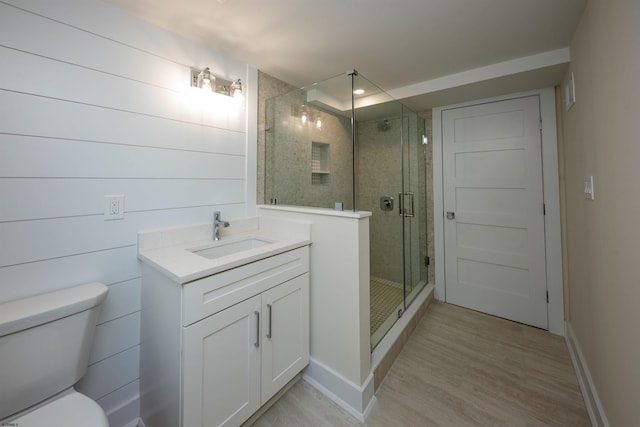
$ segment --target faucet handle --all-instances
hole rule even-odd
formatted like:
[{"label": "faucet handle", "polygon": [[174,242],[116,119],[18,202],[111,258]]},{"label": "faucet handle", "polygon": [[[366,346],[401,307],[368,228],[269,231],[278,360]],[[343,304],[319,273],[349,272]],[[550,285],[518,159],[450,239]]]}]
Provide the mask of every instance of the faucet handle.
[{"label": "faucet handle", "polygon": [[214,211],[214,216],[213,223],[214,221],[214,226],[219,225],[223,225],[221,226],[227,227],[231,224],[230,223],[221,219],[221,212],[219,211]]}]

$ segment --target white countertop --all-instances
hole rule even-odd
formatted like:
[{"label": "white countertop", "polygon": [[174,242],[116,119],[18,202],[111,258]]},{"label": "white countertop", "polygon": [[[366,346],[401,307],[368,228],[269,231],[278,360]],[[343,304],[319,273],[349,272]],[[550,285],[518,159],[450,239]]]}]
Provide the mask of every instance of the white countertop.
[{"label": "white countertop", "polygon": [[287,205],[257,205],[261,209],[267,210],[282,211],[313,214],[320,215],[360,219],[372,216],[372,212],[366,211],[337,210],[328,208],[311,207]]},{"label": "white countertop", "polygon": [[[212,240],[212,223],[192,226],[138,233],[138,258],[158,270],[178,283],[183,284],[230,269],[311,244],[311,224],[304,222],[255,217],[242,219],[230,220],[231,227],[221,229],[221,239],[217,241]],[[251,238],[274,242],[259,247],[212,259],[197,254],[192,251],[226,244]]]}]

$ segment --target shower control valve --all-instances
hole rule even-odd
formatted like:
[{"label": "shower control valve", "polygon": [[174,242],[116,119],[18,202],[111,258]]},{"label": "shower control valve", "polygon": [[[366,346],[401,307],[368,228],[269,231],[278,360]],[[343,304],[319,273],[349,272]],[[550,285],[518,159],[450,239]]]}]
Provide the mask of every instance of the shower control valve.
[{"label": "shower control valve", "polygon": [[384,211],[393,211],[394,207],[394,201],[393,197],[389,196],[382,196],[380,199],[380,209]]}]

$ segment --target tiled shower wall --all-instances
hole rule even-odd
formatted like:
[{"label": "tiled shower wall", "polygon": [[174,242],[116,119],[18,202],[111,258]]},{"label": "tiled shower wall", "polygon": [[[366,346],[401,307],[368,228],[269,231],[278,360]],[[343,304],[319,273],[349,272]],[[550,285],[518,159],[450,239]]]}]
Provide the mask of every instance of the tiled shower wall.
[{"label": "tiled shower wall", "polygon": [[[265,107],[266,124],[271,128],[265,132],[265,195],[267,199],[276,198],[279,204],[333,208],[336,202],[343,202],[345,209],[352,209],[352,152],[350,119],[339,115],[327,114],[310,106],[306,106],[307,110],[323,120],[321,128],[317,128],[314,123],[303,124],[300,117],[294,110],[306,102],[304,91],[296,90],[267,101]],[[325,183],[312,183],[312,143],[326,144],[329,152],[329,172]]]},{"label": "tiled shower wall", "polygon": [[[107,412],[113,427],[122,426],[138,417],[140,271],[136,248],[137,231],[211,221],[212,210],[222,210],[226,218],[246,216],[247,152],[246,105],[202,98],[189,87],[190,67],[203,68],[207,66],[222,77],[248,79],[248,67],[150,25],[98,0],[8,0],[0,3],[0,246],[0,303],[97,280],[109,285],[109,294],[99,320],[88,372],[77,388],[99,402]],[[103,221],[104,195],[115,194],[125,195],[125,216],[123,220]]]},{"label": "tiled shower wall", "polygon": [[269,203],[265,198],[265,141],[266,129],[274,124],[272,123],[267,123],[266,116],[266,100],[275,96],[289,92],[297,88],[258,70],[258,110],[257,151],[257,186],[256,191],[258,204]]},{"label": "tiled shower wall", "polygon": [[[399,216],[399,193],[402,189],[402,160],[400,143],[404,119],[405,130],[409,134],[404,136],[412,142],[404,150],[405,155],[404,174],[406,178],[404,191],[414,193],[415,217],[406,219],[405,229],[412,238],[406,245],[407,255],[411,261],[409,283],[414,284],[427,280],[425,262],[428,227],[426,211],[428,203],[425,182],[429,169],[427,151],[430,147],[420,144],[421,136],[425,131],[420,119],[416,124],[417,117],[409,113],[402,120],[399,116],[386,118],[388,126],[381,126],[383,119],[358,122],[357,134],[359,143],[358,154],[358,185],[359,209],[373,212],[370,220],[371,264],[371,275],[399,284],[403,283],[403,228]],[[381,209],[380,200],[381,196],[389,196],[394,198],[394,209],[390,211]]]},{"label": "tiled shower wall", "polygon": [[[361,210],[371,211],[373,215],[370,219],[370,266],[372,276],[388,280],[400,284],[403,280],[402,239],[402,225],[398,215],[398,192],[400,191],[402,178],[401,171],[400,143],[402,123],[399,117],[393,118],[388,119],[388,130],[381,130],[379,126],[383,119],[358,122],[357,132],[359,144],[358,157],[358,205]],[[390,211],[385,211],[380,208],[380,200],[381,196],[389,196],[394,198],[394,209]]]}]

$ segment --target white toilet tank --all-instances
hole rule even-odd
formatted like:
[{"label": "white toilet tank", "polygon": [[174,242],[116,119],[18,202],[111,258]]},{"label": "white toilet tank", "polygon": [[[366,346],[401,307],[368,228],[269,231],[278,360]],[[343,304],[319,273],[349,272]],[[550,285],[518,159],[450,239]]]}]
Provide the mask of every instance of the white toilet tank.
[{"label": "white toilet tank", "polygon": [[109,289],[102,283],[91,283],[85,285],[0,304],[0,385],[0,420],[22,411],[47,399],[69,388],[85,374],[100,306]]}]

